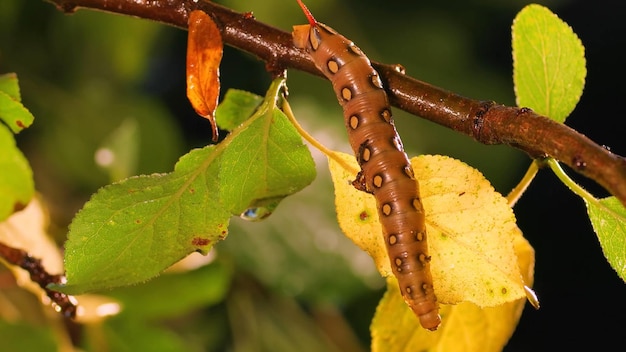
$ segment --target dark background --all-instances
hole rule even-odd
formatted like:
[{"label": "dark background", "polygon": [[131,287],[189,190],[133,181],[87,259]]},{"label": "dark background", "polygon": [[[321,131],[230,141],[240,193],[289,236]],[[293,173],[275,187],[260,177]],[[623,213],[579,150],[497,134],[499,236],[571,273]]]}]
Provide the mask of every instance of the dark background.
[{"label": "dark background", "polygon": [[[40,0],[3,0],[0,6],[0,72],[18,72],[24,101],[37,118],[32,128],[17,137],[34,168],[37,185],[49,204],[55,232],[61,239],[72,216],[96,189],[110,182],[110,175],[93,164],[93,152],[128,116],[136,120],[143,138],[136,173],[169,172],[177,158],[191,148],[209,143],[209,125],[193,113],[185,97],[184,65],[186,32],[146,21],[84,10],[67,17]],[[487,0],[446,1],[348,0],[308,4],[316,17],[356,42],[375,61],[403,64],[411,76],[475,99],[490,99],[514,106],[510,41],[510,27],[515,14],[530,2]],[[505,351],[548,350],[594,346],[596,350],[618,349],[626,344],[626,285],[608,265],[586,215],[584,203],[557,180],[549,170],[542,170],[514,209],[521,229],[536,251],[535,290],[542,304],[537,312],[528,305]],[[228,256],[232,256],[246,279],[279,296],[294,298],[303,307],[337,306],[367,347],[369,321],[382,292],[382,282],[370,271],[356,275],[350,259],[356,252],[333,223],[332,193],[322,164],[318,181],[289,205],[281,206],[265,225],[234,223],[228,240],[217,248]],[[624,3],[619,1],[556,1],[540,1],[573,28],[585,46],[588,72],[582,100],[566,123],[617,154],[626,155],[623,120],[625,42]],[[418,118],[397,111],[396,120],[409,154],[444,154],[456,157],[481,170],[504,195],[519,181],[531,159],[507,146],[484,146]],[[290,96],[297,114],[314,134],[336,148],[347,150],[339,109],[327,82],[298,72],[289,72]],[[223,90],[230,86],[263,94],[269,81],[261,62],[228,47],[221,70]],[[294,1],[231,1],[222,3],[239,11],[253,11],[257,19],[286,30],[305,21]],[[570,171],[570,175],[597,197],[607,196],[604,189]],[[292,266],[285,272],[285,266],[268,259],[280,252]],[[292,223],[281,225],[283,218],[292,218]],[[294,206],[305,204],[311,207],[295,210]]]}]

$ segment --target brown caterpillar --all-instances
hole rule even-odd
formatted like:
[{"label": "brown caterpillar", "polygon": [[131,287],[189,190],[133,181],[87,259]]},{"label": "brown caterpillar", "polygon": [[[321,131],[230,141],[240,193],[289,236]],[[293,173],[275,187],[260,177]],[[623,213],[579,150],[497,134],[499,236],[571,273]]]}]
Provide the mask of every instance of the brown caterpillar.
[{"label": "brown caterpillar", "polygon": [[297,0],[309,21],[308,25],[294,26],[293,37],[295,46],[307,50],[317,67],[331,82],[339,102],[342,106],[349,140],[361,169],[353,183],[356,188],[374,195],[392,269],[398,281],[404,299],[418,317],[422,326],[433,331],[440,325],[441,319],[438,313],[438,306],[434,292],[430,270],[424,213],[413,171],[393,122],[387,95],[377,72],[358,47],[326,25],[317,22],[301,0]]}]

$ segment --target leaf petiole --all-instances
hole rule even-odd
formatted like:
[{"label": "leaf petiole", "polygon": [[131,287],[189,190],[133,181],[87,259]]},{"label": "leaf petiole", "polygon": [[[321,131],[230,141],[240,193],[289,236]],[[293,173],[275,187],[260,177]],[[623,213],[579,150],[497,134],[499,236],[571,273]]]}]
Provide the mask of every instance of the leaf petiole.
[{"label": "leaf petiole", "polygon": [[325,147],[322,143],[317,140],[305,130],[301,126],[296,119],[290,106],[287,100],[283,99],[282,109],[285,114],[289,120],[296,129],[301,136],[314,147],[324,154],[329,158],[338,163],[341,167],[350,172],[354,174],[358,173],[359,170],[348,164],[335,152]]},{"label": "leaf petiole", "polygon": [[518,184],[510,191],[506,198],[510,207],[513,207],[519,199],[529,186],[536,175],[543,161],[539,160],[534,160],[529,166],[525,174]]},{"label": "leaf petiole", "polygon": [[569,177],[565,172],[560,165],[558,161],[552,158],[548,158],[543,161],[548,164],[551,169],[555,174],[571,191],[579,196],[589,203],[598,203],[598,199],[588,192]]}]

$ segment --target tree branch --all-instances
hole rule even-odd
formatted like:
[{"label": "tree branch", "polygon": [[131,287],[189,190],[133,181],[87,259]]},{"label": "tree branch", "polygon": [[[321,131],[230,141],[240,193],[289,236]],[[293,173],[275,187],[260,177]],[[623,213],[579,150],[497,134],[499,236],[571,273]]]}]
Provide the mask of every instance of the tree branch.
[{"label": "tree branch", "polygon": [[28,272],[32,281],[40,286],[51,300],[54,305],[56,310],[68,318],[75,318],[77,310],[76,304],[74,298],[65,294],[48,288],[49,284],[61,284],[65,278],[61,275],[57,275],[49,274],[43,266],[41,260],[33,257],[23,250],[12,247],[0,242],[0,257],[13,265],[20,267]]},{"label": "tree branch", "polygon": [[[626,206],[626,159],[603,148],[575,130],[537,114],[526,108],[509,107],[488,102],[469,99],[441,89],[407,76],[396,66],[373,62],[387,88],[392,105],[408,112],[470,136],[483,144],[507,144],[528,153],[532,158],[552,157],[562,162],[581,174],[594,180],[615,196]],[[81,7],[101,10],[153,20],[185,29],[187,25],[187,15],[191,10],[199,9],[211,15],[222,32],[224,43],[252,54],[265,61],[269,70],[275,72],[288,68],[296,69],[320,76],[308,54],[294,47],[290,34],[257,21],[249,14],[242,14],[204,0],[155,0],[147,1],[125,0],[48,0],[65,12],[72,12]]]}]

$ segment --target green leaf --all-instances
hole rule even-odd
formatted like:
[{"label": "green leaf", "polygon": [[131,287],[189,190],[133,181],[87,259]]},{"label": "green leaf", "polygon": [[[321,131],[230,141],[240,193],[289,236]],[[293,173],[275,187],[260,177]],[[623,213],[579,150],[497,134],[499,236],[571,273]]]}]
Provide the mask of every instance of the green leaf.
[{"label": "green leaf", "polygon": [[608,197],[595,202],[585,201],[590,219],[593,227],[597,235],[605,256],[613,268],[622,279],[626,282],[626,210],[616,197]]},{"label": "green leaf", "polygon": [[220,186],[216,176],[219,171],[219,163],[214,163],[215,146],[191,151],[177,162],[174,173],[133,177],[99,190],[77,215],[70,226],[65,256],[68,285],[65,292],[76,293],[125,285],[145,281],[157,275],[164,269],[195,250],[206,252],[221,236],[225,236],[229,215],[228,211],[220,207],[219,201],[210,195]]},{"label": "green leaf", "polygon": [[17,76],[14,72],[0,75],[0,91],[5,93],[14,100],[21,101],[20,91]]},{"label": "green leaf", "polygon": [[[25,207],[34,194],[34,183],[31,169],[25,157],[17,147],[13,134],[0,124],[0,171],[0,203],[0,221],[4,220],[14,212]],[[4,122],[13,133],[18,133],[23,129],[31,125],[34,119],[33,115],[20,103],[21,99],[17,77],[14,73],[0,75],[0,121]]]},{"label": "green leaf", "polygon": [[0,124],[0,171],[0,211],[0,222],[4,220],[14,212],[23,208],[27,205],[34,194],[34,184],[32,171],[26,159],[16,145],[13,134]]},{"label": "green leaf", "polygon": [[221,129],[230,131],[234,129],[250,117],[259,106],[263,100],[263,97],[257,95],[249,92],[235,89],[229,89],[224,96],[224,100],[218,107],[216,111],[216,120]]},{"label": "green leaf", "polygon": [[31,125],[34,119],[33,115],[21,103],[21,101],[17,77],[15,74],[6,74],[0,76],[0,120],[4,122],[14,133],[18,133]]},{"label": "green leaf", "polygon": [[580,40],[569,26],[549,10],[539,5],[533,4],[526,7],[517,15],[513,23],[512,34],[514,81],[517,102],[518,106],[530,107],[538,113],[549,117],[557,122],[564,122],[567,116],[572,112],[579,100],[584,87],[586,72],[584,48]]},{"label": "green leaf", "polygon": [[[312,179],[302,179],[303,175],[302,170],[310,170],[309,175],[314,175],[314,164],[308,149],[302,142],[299,135],[281,111],[277,109],[272,109],[264,112],[263,118],[254,120],[231,142],[228,148],[224,150],[220,173],[220,177],[225,181],[220,189],[220,197],[222,204],[238,215],[248,209],[275,203],[277,198],[294,193],[310,183]],[[255,195],[250,202],[250,194]],[[246,191],[242,193],[242,186]],[[267,167],[258,167],[265,164]]]},{"label": "green leaf", "polygon": [[298,191],[310,183],[315,176],[314,161],[298,133],[276,106],[285,80],[276,80],[272,84],[262,105],[253,116],[235,130],[220,144],[191,151],[180,159],[172,173],[133,177],[103,188],[94,195],[72,222],[66,245],[66,264],[67,286],[62,287],[63,292],[73,294],[139,283],[152,278],[177,261],[194,251],[205,253],[217,242],[226,237],[230,215],[238,215],[265,200],[285,197]]}]

